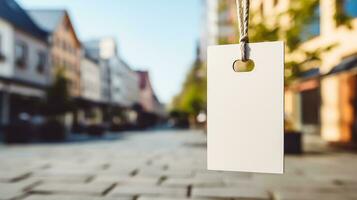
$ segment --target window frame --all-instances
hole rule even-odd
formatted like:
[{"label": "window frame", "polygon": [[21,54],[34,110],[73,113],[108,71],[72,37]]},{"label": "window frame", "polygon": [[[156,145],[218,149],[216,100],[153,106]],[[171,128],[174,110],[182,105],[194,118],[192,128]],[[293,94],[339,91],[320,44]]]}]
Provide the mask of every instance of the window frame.
[{"label": "window frame", "polygon": [[357,8],[357,2],[354,0],[353,1],[349,0],[344,0],[342,7],[343,10],[346,14],[347,15],[353,18],[357,18],[357,10],[356,11],[354,10],[353,9],[354,13],[349,12],[353,10],[349,10],[348,7],[348,3],[353,3],[354,6],[356,6],[352,8],[356,8],[355,7]]},{"label": "window frame", "polygon": [[46,54],[44,51],[37,51],[37,60],[36,71],[40,74],[44,74],[46,70],[47,59],[47,55]]},{"label": "window frame", "polygon": [[[15,63],[17,67],[22,68],[26,68],[26,63],[28,59],[28,57],[29,51],[28,46],[25,42],[21,41],[16,41],[15,44]],[[22,50],[20,57],[18,54],[18,50],[20,50],[21,48],[21,52]]]}]

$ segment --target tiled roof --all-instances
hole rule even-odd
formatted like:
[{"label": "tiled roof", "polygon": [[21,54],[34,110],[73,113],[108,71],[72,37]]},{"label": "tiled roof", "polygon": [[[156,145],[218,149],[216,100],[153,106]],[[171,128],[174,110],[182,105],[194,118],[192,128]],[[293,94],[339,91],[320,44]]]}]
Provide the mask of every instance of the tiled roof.
[{"label": "tiled roof", "polygon": [[29,15],[30,15],[35,22],[43,29],[51,33],[55,31],[57,27],[61,22],[66,13],[66,11],[64,10],[28,10]]},{"label": "tiled roof", "polygon": [[78,46],[82,46],[81,42],[78,37],[72,23],[71,22],[70,17],[67,11],[63,9],[41,9],[39,10],[29,10],[27,11],[33,20],[43,29],[50,33],[54,33],[57,29],[58,26],[62,23],[66,16],[67,18],[68,16],[69,24],[72,30],[76,41],[78,45]]},{"label": "tiled roof", "polygon": [[19,6],[14,0],[0,0],[0,18],[1,18],[7,21],[15,26],[16,28],[21,30],[31,35],[40,39],[46,39],[46,38],[48,34],[46,31],[41,29],[31,18],[24,9]]}]

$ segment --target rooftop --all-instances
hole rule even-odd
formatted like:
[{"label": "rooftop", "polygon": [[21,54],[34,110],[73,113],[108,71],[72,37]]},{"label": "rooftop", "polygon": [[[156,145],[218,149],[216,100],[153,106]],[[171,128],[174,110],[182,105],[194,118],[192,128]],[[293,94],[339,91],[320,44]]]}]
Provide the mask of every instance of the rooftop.
[{"label": "rooftop", "polygon": [[23,9],[13,0],[0,0],[0,18],[4,19],[12,24],[17,28],[37,38],[42,39],[46,39],[48,34],[48,32],[37,25],[27,13],[24,9]]}]

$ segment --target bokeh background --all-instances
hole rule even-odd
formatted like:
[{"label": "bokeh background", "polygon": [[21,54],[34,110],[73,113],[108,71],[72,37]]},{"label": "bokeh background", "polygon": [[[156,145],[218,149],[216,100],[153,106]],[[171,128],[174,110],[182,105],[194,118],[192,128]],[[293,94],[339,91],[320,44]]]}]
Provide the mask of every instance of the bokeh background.
[{"label": "bokeh background", "polygon": [[251,0],[249,36],[251,42],[259,42],[280,40],[285,42],[285,123],[284,146],[285,154],[285,175],[272,175],[206,171],[207,67],[207,45],[237,44],[239,40],[236,0],[124,1],[100,0],[0,0],[0,200],[83,199],[244,199],[357,199],[356,153],[357,135],[357,0]]}]

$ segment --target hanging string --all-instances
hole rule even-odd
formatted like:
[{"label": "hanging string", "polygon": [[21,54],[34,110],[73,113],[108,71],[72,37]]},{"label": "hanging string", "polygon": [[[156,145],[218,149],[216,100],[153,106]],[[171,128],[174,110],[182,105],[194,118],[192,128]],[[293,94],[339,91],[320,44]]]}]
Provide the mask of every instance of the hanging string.
[{"label": "hanging string", "polygon": [[[239,27],[240,35],[241,54],[241,58],[244,62],[248,60],[248,45],[247,45],[249,42],[248,32],[249,22],[249,14],[250,0],[236,0],[237,6],[237,11]],[[244,2],[244,6],[243,4]]]}]

